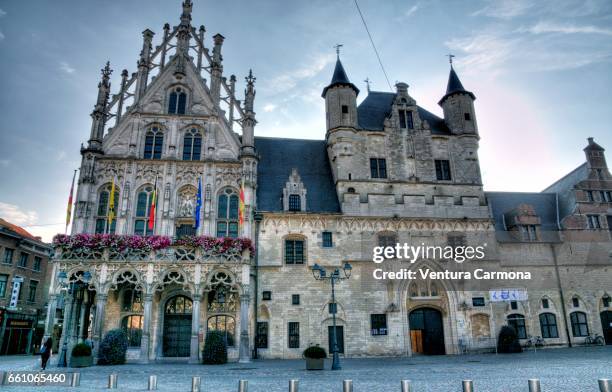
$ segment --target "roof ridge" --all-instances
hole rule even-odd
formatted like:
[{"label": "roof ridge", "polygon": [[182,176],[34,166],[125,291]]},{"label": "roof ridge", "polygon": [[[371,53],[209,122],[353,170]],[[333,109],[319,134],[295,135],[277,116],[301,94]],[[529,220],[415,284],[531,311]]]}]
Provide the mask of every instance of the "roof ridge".
[{"label": "roof ridge", "polygon": [[546,191],[548,189],[559,183],[574,173],[581,169],[588,164],[586,163],[588,162],[583,162],[583,163],[564,175],[554,182],[542,190],[542,193]]}]

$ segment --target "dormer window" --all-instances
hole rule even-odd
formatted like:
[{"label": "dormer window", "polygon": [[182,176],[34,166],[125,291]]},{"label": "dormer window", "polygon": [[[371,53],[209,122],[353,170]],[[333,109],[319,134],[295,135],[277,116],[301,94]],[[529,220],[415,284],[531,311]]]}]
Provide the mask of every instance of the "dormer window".
[{"label": "dormer window", "polygon": [[289,196],[289,211],[301,211],[301,199],[300,195],[296,194],[292,194],[290,195]]},{"label": "dormer window", "polygon": [[523,240],[526,241],[537,241],[537,237],[536,226],[534,225],[520,225],[519,228],[521,232]]},{"label": "dormer window", "polygon": [[399,116],[400,128],[403,129],[414,129],[413,118],[412,111],[406,110],[399,110]]},{"label": "dormer window", "polygon": [[306,211],[306,189],[298,173],[296,168],[293,168],[291,174],[288,179],[283,190],[283,210],[295,212]]},{"label": "dormer window", "polygon": [[186,102],[187,96],[183,88],[177,87],[169,94],[168,109],[168,114],[185,114]]}]

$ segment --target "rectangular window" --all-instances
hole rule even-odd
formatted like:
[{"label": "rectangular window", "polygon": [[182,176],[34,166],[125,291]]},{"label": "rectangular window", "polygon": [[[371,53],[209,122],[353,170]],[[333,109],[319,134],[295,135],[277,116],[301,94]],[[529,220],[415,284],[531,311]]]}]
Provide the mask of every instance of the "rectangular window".
[{"label": "rectangular window", "polygon": [[304,241],[300,240],[285,240],[285,264],[304,264]]},{"label": "rectangular window", "polygon": [[588,228],[593,230],[602,228],[601,227],[601,226],[598,215],[587,215],[587,218]]},{"label": "rectangular window", "polygon": [[579,299],[577,297],[573,297],[572,300],[572,305],[574,308],[578,308],[579,306]]},{"label": "rectangular window", "polygon": [[522,235],[524,241],[537,241],[536,226],[534,225],[521,225],[520,228]]},{"label": "rectangular window", "polygon": [[558,331],[555,314],[550,313],[543,313],[539,315],[542,335],[543,338],[558,338]]},{"label": "rectangular window", "polygon": [[35,271],[39,271],[41,270],[42,258],[37,256],[34,259],[33,270]]},{"label": "rectangular window", "polygon": [[592,202],[594,201],[594,197],[593,192],[589,190],[590,191],[586,191],[587,201]]},{"label": "rectangular window", "polygon": [[610,215],[608,215],[607,218],[608,229],[611,233],[612,231],[612,216]]},{"label": "rectangular window", "polygon": [[412,111],[406,110],[399,110],[399,116],[400,128],[403,129],[412,129],[414,128],[413,117]]},{"label": "rectangular window", "polygon": [[28,301],[31,302],[36,302],[36,290],[37,292],[38,281],[30,280],[29,290],[28,297]]},{"label": "rectangular window", "polygon": [[30,256],[27,253],[21,252],[18,266],[21,267],[27,267],[28,256]]},{"label": "rectangular window", "polygon": [[542,306],[544,309],[548,309],[549,307],[549,303],[548,299],[544,298],[543,300],[542,298]]},{"label": "rectangular window", "polygon": [[450,163],[449,160],[435,160],[436,178],[441,181],[450,181],[451,179]]},{"label": "rectangular window", "polygon": [[271,291],[263,291],[262,294],[262,300],[271,300]]},{"label": "rectangular window", "polygon": [[589,333],[587,321],[586,314],[582,312],[574,312],[570,314],[570,316],[572,329],[572,333],[574,337],[584,337],[589,335]]},{"label": "rectangular window", "polygon": [[472,300],[473,306],[476,307],[481,307],[485,306],[485,301],[484,297],[473,297]]},{"label": "rectangular window", "polygon": [[602,191],[602,201],[605,202],[612,202],[612,191]]},{"label": "rectangular window", "polygon": [[299,322],[289,322],[288,325],[288,348],[299,348],[300,346],[299,324]]},{"label": "rectangular window", "polygon": [[289,211],[301,211],[301,199],[300,195],[295,194],[291,194],[290,196],[289,194],[289,204],[288,202]]},{"label": "rectangular window", "polygon": [[344,114],[348,114],[349,110],[348,112],[348,106],[346,105],[342,105],[342,113]]},{"label": "rectangular window", "polygon": [[326,248],[330,248],[333,246],[332,233],[333,232],[330,232],[326,231],[322,233],[322,247]]},{"label": "rectangular window", "polygon": [[526,339],[527,337],[525,322],[524,316],[522,315],[514,314],[516,315],[512,315],[508,316],[507,322],[509,326],[513,327],[517,333],[519,339]]},{"label": "rectangular window", "polygon": [[8,281],[9,275],[5,274],[0,274],[0,298],[3,298],[6,294],[7,287],[8,285]]},{"label": "rectangular window", "polygon": [[464,120],[467,121],[471,121],[471,114],[466,112],[465,114],[464,112]]},{"label": "rectangular window", "polygon": [[268,348],[268,322],[263,321],[265,322],[257,322],[255,342],[256,348],[259,348],[264,349]]},{"label": "rectangular window", "polygon": [[610,297],[606,297],[608,296],[602,298],[603,307],[606,308],[610,307]]},{"label": "rectangular window", "polygon": [[371,158],[370,161],[371,174],[371,178],[387,178],[386,161],[386,159],[382,158]]},{"label": "rectangular window", "polygon": [[8,264],[12,264],[13,261],[14,249],[5,248],[4,252],[3,263]]},{"label": "rectangular window", "polygon": [[387,324],[387,319],[386,314],[371,314],[371,336],[388,335]]},{"label": "rectangular window", "polygon": [[292,294],[292,305],[300,305],[300,295],[298,294]]},{"label": "rectangular window", "polygon": [[518,305],[517,301],[511,301],[510,303],[512,311],[513,310],[517,310],[518,306]]}]

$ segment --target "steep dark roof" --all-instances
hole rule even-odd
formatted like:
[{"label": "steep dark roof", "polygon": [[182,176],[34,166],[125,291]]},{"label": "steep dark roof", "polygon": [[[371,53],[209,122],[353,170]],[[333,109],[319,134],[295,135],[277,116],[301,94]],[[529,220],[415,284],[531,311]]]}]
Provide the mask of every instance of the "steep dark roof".
[{"label": "steep dark roof", "polygon": [[340,212],[340,208],[326,149],[326,142],[322,140],[312,140],[277,138],[255,137],[255,146],[260,157],[258,168],[258,181],[257,196],[258,210],[270,212],[283,211],[282,198],[282,192],[293,168],[296,168],[306,188],[306,212],[326,212],[335,213]]},{"label": "steep dark roof", "polygon": [[470,95],[472,99],[475,99],[475,95],[471,92],[466,90],[463,86],[460,80],[453,67],[451,65],[447,87],[446,93],[439,102],[440,106],[445,100],[445,99],[451,95],[458,93],[461,93]]},{"label": "steep dark roof", "polygon": [[594,143],[594,139],[591,137],[590,137],[586,140],[588,140],[588,145],[582,150],[584,151],[588,151],[592,150],[597,151],[605,151],[605,149],[595,142]]},{"label": "steep dark roof", "polygon": [[491,210],[492,216],[495,222],[495,227],[497,231],[505,231],[503,215],[515,209],[521,204],[528,204],[534,207],[536,214],[540,217],[542,230],[547,231],[558,231],[557,220],[557,201],[555,193],[538,193],[516,192],[484,192]]},{"label": "steep dark roof", "polygon": [[[357,107],[358,117],[358,122],[359,128],[367,130],[382,131],[384,128],[384,120],[390,114],[391,108],[396,96],[396,93],[382,92],[375,92],[371,91],[362,103]],[[450,132],[443,119],[426,110],[419,106],[417,106],[418,113],[421,119],[428,121],[432,134],[450,135]]]},{"label": "steep dark roof", "polygon": [[588,178],[588,166],[586,162],[585,162],[546,188],[541,192],[550,192],[561,193],[565,191],[574,187],[578,183]]},{"label": "steep dark roof", "polygon": [[341,62],[338,57],[335,67],[331,82],[327,87],[325,87],[322,93],[322,97],[324,98],[328,89],[334,86],[342,85],[351,87],[357,94],[359,94],[359,90],[355,85],[351,83],[345,71]]}]

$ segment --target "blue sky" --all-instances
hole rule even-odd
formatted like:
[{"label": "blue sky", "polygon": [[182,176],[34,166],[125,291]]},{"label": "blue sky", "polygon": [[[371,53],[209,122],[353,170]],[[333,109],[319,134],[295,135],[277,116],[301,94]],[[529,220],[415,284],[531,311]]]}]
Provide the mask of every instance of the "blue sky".
[{"label": "blue sky", "polygon": [[[474,0],[468,1],[358,0],[392,83],[403,81],[410,85],[409,93],[425,108],[441,115],[437,102],[444,93],[448,74],[447,52],[455,54],[455,66],[465,87],[474,92],[481,139],[479,155],[486,190],[539,191],[584,161],[586,138],[592,135],[601,146],[612,149],[612,3],[608,0]],[[181,8],[179,0],[82,1],[52,0],[0,1],[0,217],[22,225],[47,240],[62,228],[72,171],[80,165],[79,145],[88,138],[100,69],[107,59],[115,70],[112,86],[116,89],[121,68],[134,72],[141,45],[141,33],[146,27],[156,32],[155,45],[160,41],[164,22],[177,25]],[[230,1],[194,0],[193,25],[205,24],[207,45],[216,32],[224,34],[224,73],[236,73],[241,84],[250,67],[257,78],[257,135],[322,139],[325,133],[324,106],[319,94],[332,76],[335,43],[344,43],[341,57],[350,79],[361,88],[360,101],[365,95],[365,77],[373,80],[372,90],[389,90],[352,0],[272,1]]]}]

